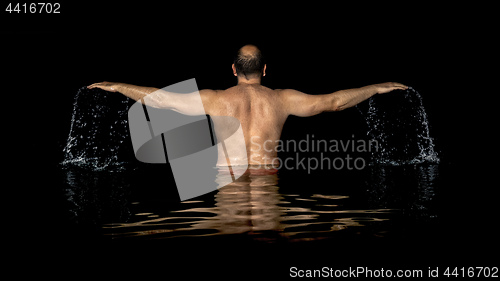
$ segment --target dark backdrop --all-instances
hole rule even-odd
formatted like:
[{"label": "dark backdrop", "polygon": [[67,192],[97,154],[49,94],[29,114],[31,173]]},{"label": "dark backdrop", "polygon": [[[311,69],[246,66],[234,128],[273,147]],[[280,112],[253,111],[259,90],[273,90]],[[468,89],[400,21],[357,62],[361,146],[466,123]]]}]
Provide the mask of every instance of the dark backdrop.
[{"label": "dark backdrop", "polygon": [[[204,10],[194,15],[177,7],[157,9],[144,5],[122,7],[67,4],[60,18],[38,15],[9,16],[2,32],[3,67],[6,71],[2,79],[4,102],[3,118],[5,153],[9,162],[8,177],[14,180],[10,189],[20,193],[11,198],[19,213],[29,218],[30,223],[20,222],[27,230],[13,235],[40,244],[57,242],[43,235],[45,229],[56,229],[64,233],[60,191],[51,188],[69,131],[74,98],[78,88],[100,81],[116,81],[159,88],[194,77],[200,89],[224,89],[235,85],[237,79],[232,75],[231,64],[236,50],[244,44],[257,44],[267,58],[267,74],[262,84],[271,88],[293,88],[309,94],[323,94],[343,89],[390,81],[403,83],[419,91],[429,117],[430,129],[443,162],[449,164],[448,173],[456,177],[443,191],[445,208],[450,208],[448,224],[460,241],[481,237],[489,228],[477,232],[462,223],[490,225],[493,210],[492,197],[488,197],[488,157],[482,158],[494,146],[491,135],[495,132],[488,116],[481,114],[488,110],[477,106],[477,91],[469,82],[480,82],[475,72],[479,67],[481,51],[476,40],[480,37],[463,17],[446,9],[401,7],[381,13],[367,9],[361,13],[355,8],[336,7],[289,10],[264,7],[245,13],[239,8],[224,14]],[[309,118],[289,117],[282,134],[285,139],[302,139],[308,133],[320,138],[350,138],[351,134],[361,135],[366,127],[357,109],[349,109],[342,112],[324,114]]]}]

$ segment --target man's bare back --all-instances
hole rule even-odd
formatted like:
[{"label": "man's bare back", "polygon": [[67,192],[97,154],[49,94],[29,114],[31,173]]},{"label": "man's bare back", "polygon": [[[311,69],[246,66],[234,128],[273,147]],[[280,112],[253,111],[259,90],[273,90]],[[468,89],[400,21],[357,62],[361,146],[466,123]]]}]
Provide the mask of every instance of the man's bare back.
[{"label": "man's bare back", "polygon": [[[280,137],[283,126],[288,115],[283,106],[283,101],[281,98],[280,91],[270,89],[259,84],[240,84],[225,90],[219,91],[215,91],[212,102],[204,108],[210,116],[229,116],[237,118],[241,124],[245,140],[247,155],[247,159],[231,159],[230,163],[235,164],[247,160],[249,165],[264,164],[270,164],[277,156],[276,150],[272,147]],[[224,154],[219,150],[219,164],[223,165],[225,162]],[[217,136],[217,123],[215,126]]]}]

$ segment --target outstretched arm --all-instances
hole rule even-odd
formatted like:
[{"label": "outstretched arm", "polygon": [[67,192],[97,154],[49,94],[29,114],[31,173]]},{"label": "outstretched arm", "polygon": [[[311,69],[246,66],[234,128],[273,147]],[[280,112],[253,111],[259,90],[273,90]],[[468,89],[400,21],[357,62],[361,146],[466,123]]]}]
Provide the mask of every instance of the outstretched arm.
[{"label": "outstretched arm", "polygon": [[309,95],[295,90],[289,89],[281,91],[285,105],[285,107],[289,115],[294,115],[302,117],[307,117],[330,111],[339,111],[354,106],[376,94],[386,93],[397,89],[404,90],[408,88],[408,87],[402,84],[393,82],[388,82],[386,83],[376,84],[363,87],[338,91],[330,94],[322,95]]},{"label": "outstretched arm", "polygon": [[[186,115],[199,115],[210,114],[211,109],[213,106],[213,101],[215,97],[215,91],[211,90],[200,90],[199,92],[182,94],[167,92],[159,88],[138,86],[124,83],[108,82],[100,82],[88,86],[89,89],[98,88],[111,92],[118,92],[130,98],[152,107],[170,109]],[[200,103],[200,96],[201,98],[202,106]]]},{"label": "outstretched arm", "polygon": [[106,82],[95,83],[87,87],[88,89],[98,88],[110,92],[117,92],[121,93],[126,96],[137,101],[141,101],[145,96],[158,90],[159,88],[138,86],[124,83],[112,82],[108,82],[104,81]]}]

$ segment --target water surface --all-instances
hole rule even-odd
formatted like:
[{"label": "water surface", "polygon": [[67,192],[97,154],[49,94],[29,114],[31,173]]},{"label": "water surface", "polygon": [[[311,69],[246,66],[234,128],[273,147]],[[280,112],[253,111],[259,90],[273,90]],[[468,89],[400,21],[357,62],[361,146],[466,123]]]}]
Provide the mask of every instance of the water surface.
[{"label": "water surface", "polygon": [[250,170],[235,182],[216,191],[190,200],[177,202],[175,185],[169,186],[158,182],[142,183],[133,179],[149,175],[143,171],[90,174],[84,171],[68,170],[66,195],[71,207],[70,212],[75,223],[93,224],[100,228],[100,234],[107,239],[172,239],[186,237],[244,236],[251,240],[266,241],[286,241],[291,242],[330,239],[340,236],[385,237],[398,234],[410,224],[417,223],[431,224],[437,217],[434,204],[439,173],[437,164],[391,167],[383,166],[369,167],[357,174],[322,172],[305,178],[299,174],[296,178],[286,174],[287,180],[280,181],[281,172],[267,170]]}]

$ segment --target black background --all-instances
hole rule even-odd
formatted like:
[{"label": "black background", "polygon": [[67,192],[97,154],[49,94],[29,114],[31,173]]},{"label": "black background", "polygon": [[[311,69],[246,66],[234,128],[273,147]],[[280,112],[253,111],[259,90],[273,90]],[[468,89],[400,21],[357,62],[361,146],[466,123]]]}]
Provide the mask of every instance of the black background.
[{"label": "black background", "polygon": [[[457,260],[466,266],[482,255],[490,256],[496,223],[493,197],[489,196],[496,186],[488,169],[497,167],[493,156],[497,146],[493,140],[496,128],[486,106],[492,103],[478,87],[490,78],[481,72],[492,59],[486,53],[488,36],[487,21],[471,21],[470,14],[481,15],[484,9],[466,11],[455,7],[369,7],[319,6],[306,8],[302,6],[274,6],[254,3],[250,6],[226,8],[213,3],[194,8],[194,3],[179,6],[155,6],[147,2],[115,5],[62,3],[61,15],[19,15],[3,13],[2,38],[4,111],[2,110],[8,167],[5,178],[12,179],[9,190],[15,191],[11,198],[14,205],[8,211],[16,226],[11,241],[29,246],[21,251],[38,259],[52,249],[66,247],[62,255],[66,257],[83,256],[88,250],[109,253],[125,251],[122,246],[94,245],[89,249],[80,245],[90,243],[81,237],[72,240],[62,221],[58,190],[51,189],[53,175],[57,170],[69,130],[74,96],[80,87],[102,81],[116,81],[159,88],[194,77],[200,89],[225,89],[237,83],[230,66],[237,48],[249,43],[257,45],[267,58],[267,74],[262,83],[269,88],[293,88],[309,94],[323,94],[342,89],[389,81],[399,82],[417,89],[421,95],[430,120],[430,129],[443,162],[449,165],[447,172],[456,179],[442,190],[444,219],[438,241],[427,249],[430,256],[440,253],[449,253],[442,262],[465,250],[472,251],[468,258]],[[290,117],[283,131],[283,139],[303,138],[306,133],[315,134],[319,138],[342,138],[363,132],[363,121],[355,108],[341,112],[324,114],[309,118]],[[143,255],[163,253],[169,250],[149,244],[139,252]],[[312,246],[307,252],[322,252]],[[449,242],[440,249],[438,242]],[[284,276],[289,272],[282,268]]]}]

